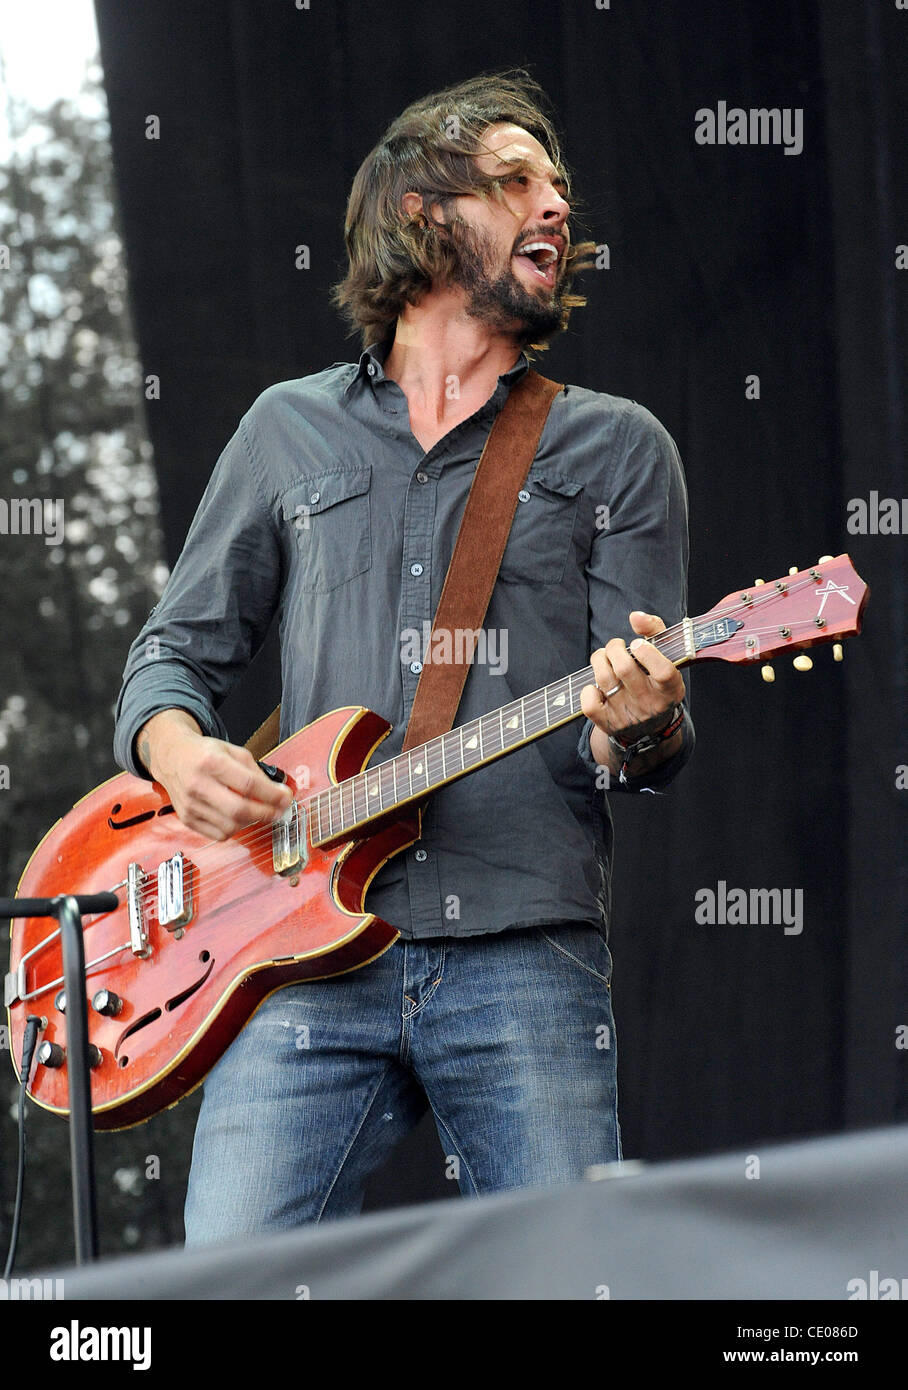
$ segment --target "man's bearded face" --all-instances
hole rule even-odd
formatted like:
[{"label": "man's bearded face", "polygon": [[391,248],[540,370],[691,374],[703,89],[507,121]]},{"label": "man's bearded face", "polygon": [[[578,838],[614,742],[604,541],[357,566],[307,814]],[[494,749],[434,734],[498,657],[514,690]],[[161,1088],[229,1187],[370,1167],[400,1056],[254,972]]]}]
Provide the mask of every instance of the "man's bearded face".
[{"label": "man's bearded face", "polygon": [[[512,267],[516,244],[503,249],[492,234],[455,216],[448,224],[448,235],[457,258],[457,265],[452,277],[454,283],[465,290],[467,297],[467,313],[492,328],[512,332],[520,343],[542,342],[554,335],[561,327],[563,310],[561,265],[556,266],[555,286],[549,287],[541,281],[538,288],[523,283]],[[517,244],[526,245],[530,238],[523,232]]]}]

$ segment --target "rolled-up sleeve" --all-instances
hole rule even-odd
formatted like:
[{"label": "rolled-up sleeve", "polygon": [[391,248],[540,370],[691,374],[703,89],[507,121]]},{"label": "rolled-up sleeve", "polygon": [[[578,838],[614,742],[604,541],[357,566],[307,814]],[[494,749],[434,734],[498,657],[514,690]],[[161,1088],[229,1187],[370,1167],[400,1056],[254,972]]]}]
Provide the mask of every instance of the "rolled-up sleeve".
[{"label": "rolled-up sleeve", "polygon": [[[602,497],[594,499],[600,519],[587,569],[591,650],[596,650],[615,637],[634,638],[627,616],[635,609],[660,616],[669,628],[687,614],[688,524],[687,491],[680,457],[672,436],[647,409],[630,401],[613,448],[606,453],[611,463],[603,472]],[[689,677],[685,674],[687,689],[681,745],[677,753],[645,774],[622,783],[615,777],[608,778],[608,790],[655,791],[667,785],[687,763],[695,746],[695,733],[689,710]],[[591,720],[584,719],[578,743],[578,756],[593,778],[602,772],[590,753]]]},{"label": "rolled-up sleeve", "polygon": [[281,548],[272,510],[267,501],[250,441],[247,416],[219,458],[187,536],[184,548],[162,595],[128,653],[116,709],[114,755],[118,765],[140,777],[149,776],[136,756],[135,740],[145,721],[166,708],[179,708],[191,714],[208,735],[224,738],[228,733],[216,710],[262,643],[280,598]]}]

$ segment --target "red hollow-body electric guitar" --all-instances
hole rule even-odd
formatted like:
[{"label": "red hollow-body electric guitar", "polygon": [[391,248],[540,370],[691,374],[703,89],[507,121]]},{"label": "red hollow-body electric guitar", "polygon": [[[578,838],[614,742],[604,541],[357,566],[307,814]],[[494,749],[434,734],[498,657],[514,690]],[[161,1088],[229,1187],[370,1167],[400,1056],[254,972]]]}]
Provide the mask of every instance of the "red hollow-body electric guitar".
[{"label": "red hollow-body electric guitar", "polygon": [[[267,754],[294,792],[294,802],[279,822],[254,824],[222,842],[209,842],[180,823],[162,787],[123,772],[92,791],[50,830],[31,857],[17,889],[20,896],[34,897],[114,891],[121,901],[116,910],[83,919],[95,1128],[126,1128],[177,1102],[199,1084],[263,999],[280,986],[355,970],[388,949],[399,935],[393,926],[363,909],[365,890],[384,862],[420,837],[422,804],[428,794],[582,715],[579,693],[595,679],[589,666],[373,767],[365,766],[392,726],[362,705],[328,712]],[[651,641],[677,665],[711,659],[758,662],[858,633],[868,591],[845,554],[776,581],[729,594],[707,614],[683,620]],[[49,1063],[36,1063],[28,1091],[38,1105],[67,1114],[66,1022],[60,937],[44,917],[12,922],[10,970],[5,981],[11,1053],[18,1072],[27,1015],[39,1014]]]}]

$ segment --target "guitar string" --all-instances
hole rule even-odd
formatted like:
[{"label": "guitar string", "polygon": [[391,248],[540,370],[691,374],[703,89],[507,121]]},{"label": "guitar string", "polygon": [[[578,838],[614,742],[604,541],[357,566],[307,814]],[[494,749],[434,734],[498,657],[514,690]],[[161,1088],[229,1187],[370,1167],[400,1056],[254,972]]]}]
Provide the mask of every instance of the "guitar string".
[{"label": "guitar string", "polygon": [[[234,844],[246,832],[254,832],[246,838],[247,847],[256,850],[256,840],[263,851],[258,857],[245,861],[245,867],[255,867],[273,862],[272,833],[274,822],[256,822],[230,838]],[[381,781],[381,769],[389,768],[394,761],[407,757],[405,753],[366,769],[338,783],[332,783],[309,797],[295,799],[292,804],[310,811],[316,799],[330,792],[336,792],[341,796],[344,788],[351,787],[356,778],[372,777]],[[429,780],[434,780],[435,772],[440,772],[445,762],[441,745],[442,739],[455,737],[461,728],[466,731],[481,721],[476,719],[436,737],[421,746]],[[523,698],[524,723],[530,722],[534,715],[545,710],[545,697],[534,692]],[[240,866],[209,872],[205,881],[210,887],[223,874],[231,875],[237,873]],[[153,899],[157,893],[156,881],[147,883],[142,890],[143,900]],[[206,850],[210,851],[215,845],[228,842],[205,842],[191,859],[198,868],[197,861]],[[508,750],[508,744],[502,748],[495,748],[495,756],[503,756]],[[375,818],[394,810],[393,806],[375,812]],[[412,793],[413,797],[429,794],[430,787]],[[492,711],[480,718],[484,721],[492,719],[498,712]],[[322,841],[336,838],[334,834],[322,837]],[[472,766],[468,763],[462,771],[469,772]],[[515,707],[521,703],[519,699],[510,703]],[[564,682],[569,684],[573,677],[565,677]],[[344,834],[343,829],[339,828],[336,835]],[[351,806],[355,809],[351,789]],[[398,779],[395,772],[393,778],[395,785]],[[571,717],[579,717],[579,710]],[[440,765],[432,770],[432,763]],[[410,749],[410,755],[418,750]],[[587,680],[584,684],[593,683]]]},{"label": "guitar string", "polygon": [[[738,599],[725,608],[716,607],[708,614],[692,620],[686,619],[654,635],[653,642],[664,654],[669,655],[669,648],[674,648],[673,639],[677,636],[684,637],[685,623],[704,624],[709,621],[718,621],[741,612],[750,612],[754,609],[781,600],[801,589],[814,586],[824,577],[819,574],[818,579],[811,576],[801,579],[798,583],[778,581],[786,586],[781,590],[776,588],[775,583],[765,586],[766,592],[754,592],[747,603]],[[238,842],[245,843],[253,852],[251,857],[246,863],[246,867],[255,868],[273,861],[273,822],[255,822],[230,837],[234,847]],[[302,807],[310,813],[306,823],[311,826],[311,809],[316,800],[324,796],[329,797],[336,790],[341,796],[340,811],[343,818],[342,788],[354,782],[356,778],[364,778],[369,774],[381,773],[381,769],[393,764],[394,758],[372,768],[364,769],[339,783],[333,783],[308,797],[295,800],[290,804]],[[560,683],[556,680],[548,686],[509,703],[505,708],[519,705],[523,708],[524,720],[528,712],[533,715],[545,707],[547,689]],[[423,745],[427,767],[433,756],[442,753],[441,742],[444,738],[457,733],[458,729],[446,731]],[[226,867],[212,872],[206,878],[206,887],[211,888],[222,878],[236,877],[237,867]],[[140,891],[140,899],[143,905],[157,898],[157,879],[150,877]],[[225,841],[206,841],[195,852],[194,865],[204,854],[207,858],[218,845],[229,843]],[[86,929],[104,922],[111,914],[95,914],[86,925]],[[463,730],[495,715],[499,711],[493,711],[458,728]],[[778,631],[778,624],[757,629],[758,635]],[[567,682],[573,696],[573,679],[579,673],[572,673],[562,679]],[[785,625],[793,628],[812,621],[807,619],[799,619]],[[313,847],[317,848],[337,836],[329,835],[317,843],[313,841]],[[679,656],[687,656],[685,643],[678,652]],[[503,756],[507,749],[498,750],[498,756]],[[339,837],[345,831],[341,827],[336,833]],[[374,818],[378,819],[385,812],[379,811]],[[354,810],[353,793],[351,789],[351,804]],[[416,793],[417,796],[429,793],[427,788],[424,793]],[[836,634],[826,634],[828,640]],[[794,642],[788,650],[795,650]],[[410,749],[411,755],[418,750]],[[344,842],[340,843],[336,848],[341,848]],[[572,717],[580,717],[578,712]],[[541,728],[537,733],[542,736]],[[221,904],[222,909],[228,904]],[[395,755],[398,759],[403,755]]]},{"label": "guitar string", "polygon": [[[311,810],[316,800],[321,797],[329,797],[333,792],[337,792],[342,819],[344,814],[342,795],[344,787],[351,785],[358,778],[378,775],[380,785],[383,768],[389,767],[396,759],[392,758],[371,768],[364,769],[339,783],[333,783],[310,796],[296,799],[292,804],[305,808],[310,814],[311,824]],[[246,841],[248,847],[254,851],[260,846],[262,852],[257,859],[254,857],[246,863],[248,867],[256,867],[260,864],[266,864],[272,857],[272,822],[255,822],[231,838],[234,844],[247,832],[251,832]],[[749,611],[756,605],[764,606],[769,602],[784,599],[785,591],[780,592],[772,586],[769,591],[765,596],[761,594],[756,597],[752,603],[738,603],[725,610],[713,610],[713,614],[720,614],[727,617],[733,612]],[[545,688],[541,691],[531,692],[521,700],[517,699],[503,709],[522,704],[524,719],[544,711],[546,701]],[[423,745],[428,780],[433,780],[434,774],[429,771],[429,763],[442,756],[441,740],[455,734],[459,730],[450,730]],[[209,886],[213,885],[222,874],[229,876],[237,872],[236,868],[225,867],[221,870],[214,871],[207,880]],[[154,899],[157,893],[156,880],[147,884],[142,891],[143,901]],[[465,730],[495,716],[496,711],[492,711],[457,728]],[[198,848],[193,864],[207,850],[211,850],[216,844],[227,843],[209,841]],[[790,584],[785,587],[788,592],[810,585],[815,585],[816,580],[802,580],[800,584]],[[765,627],[750,630],[760,636],[777,631],[777,624]],[[319,843],[324,843],[345,832],[342,825],[335,834],[324,835]],[[375,820],[381,815],[396,809],[392,806],[376,813]],[[807,619],[794,620],[793,626],[798,626],[813,621]],[[570,684],[577,672],[562,679]],[[667,644],[662,640],[659,645],[664,654]],[[429,794],[431,789],[427,788],[415,795]],[[656,635],[659,639],[664,639],[668,631]],[[503,757],[505,750],[498,749],[497,754]],[[351,789],[351,805],[354,810],[353,793]],[[702,623],[704,619],[696,619],[695,622]],[[416,753],[416,749],[411,749],[410,754]],[[753,660],[758,661],[760,656],[755,656]],[[396,774],[392,774],[396,785]],[[397,754],[397,759],[405,755]],[[313,841],[314,848],[319,846]],[[789,650],[794,650],[794,643]],[[678,655],[684,655],[683,651]]]},{"label": "guitar string", "polygon": [[[345,834],[349,828],[342,823],[347,811],[343,801],[343,789],[351,786],[351,809],[356,810],[352,783],[361,778],[360,790],[366,789],[366,775],[373,776],[373,782],[380,786],[382,781],[381,770],[392,766],[393,758],[339,782],[331,784],[310,796],[295,800],[293,804],[307,810],[310,815],[310,825],[314,825],[312,810],[317,799],[335,792],[339,794],[333,798],[333,805],[340,815],[341,821],[336,831],[323,835],[317,840],[310,838],[314,848],[319,848]],[[272,836],[273,822],[257,822],[232,837],[234,846],[239,838],[252,853],[243,866],[253,869],[270,865],[273,876],[273,845]],[[436,787],[444,784],[444,759],[441,741],[444,736],[440,735],[435,747],[431,741],[424,746],[428,782],[435,782]],[[216,886],[223,877],[235,876],[240,867],[235,864],[219,870],[210,870],[205,878],[208,888]],[[524,699],[526,722],[535,714],[542,711],[544,703],[529,696]],[[153,901],[158,893],[156,879],[150,879],[142,889],[143,902]],[[367,818],[377,820],[383,815],[391,813],[399,807],[404,808],[405,801],[396,801],[390,806],[381,808]],[[192,862],[201,868],[197,862],[205,851],[213,849],[214,845],[228,842],[206,842],[196,853]],[[411,793],[414,799],[432,793],[432,786]],[[462,772],[468,773],[487,761],[483,758],[475,764],[466,766]],[[776,630],[774,626],[756,629],[757,634],[771,633]],[[494,757],[503,756],[509,749],[495,749]],[[396,796],[397,775],[393,774]],[[754,657],[755,663],[761,659],[758,652]],[[342,842],[331,847],[341,848]],[[463,729],[471,728],[468,723]]]},{"label": "guitar string", "polygon": [[[738,613],[748,612],[785,598],[803,588],[815,587],[824,576],[820,574],[816,578],[809,575],[797,582],[785,581],[775,581],[765,586],[766,592],[755,592],[749,596],[749,602],[744,602],[743,598],[736,600],[723,609],[717,606],[706,614],[691,620],[685,619],[655,635],[652,640],[658,649],[673,660],[674,656],[669,654],[669,649],[674,649],[674,638],[678,637],[685,638],[684,629],[689,620],[691,624],[705,624],[708,620],[719,621]],[[237,842],[246,842],[252,854],[246,862],[246,867],[256,867],[267,865],[269,859],[274,866],[273,851],[273,822],[256,821],[252,826],[246,826],[229,838],[235,846]],[[395,759],[388,759],[383,763],[362,770],[339,783],[333,783],[310,796],[293,801],[292,805],[301,806],[307,810],[307,826],[311,825],[311,806],[323,796],[328,797],[328,809],[332,809],[331,794],[337,789],[339,796],[341,815],[343,820],[343,795],[342,788],[346,785],[355,783],[357,777],[367,778],[367,774],[377,774],[381,784],[381,770],[395,762]],[[470,727],[472,723],[477,726],[484,720],[495,716],[496,710],[490,712],[459,727],[459,730],[448,730],[422,745],[425,750],[424,759],[428,769],[432,756],[442,754],[442,769],[444,769],[444,752],[441,745],[444,738]],[[546,691],[553,685],[559,685],[560,681],[552,681],[548,686],[509,703],[504,709],[519,705],[523,713],[525,729],[527,713],[534,714],[545,707]],[[157,877],[149,877],[139,894],[140,901],[144,907],[157,898]],[[239,869],[225,866],[223,870],[215,870],[206,877],[206,888],[214,887],[222,877],[234,877]],[[207,841],[195,850],[195,864],[203,855],[210,859],[210,854],[219,844],[227,844],[227,841]],[[110,913],[96,913],[85,925],[85,930],[105,922]],[[573,697],[573,681],[578,673],[574,672],[561,679],[567,682]],[[771,626],[758,628],[758,635],[777,630],[777,623]],[[801,619],[785,625],[792,628],[802,626],[812,620]],[[318,848],[329,840],[334,840],[335,835],[329,835],[318,842],[313,842],[313,848]],[[686,641],[677,655],[687,656]],[[356,810],[353,789],[350,793],[350,805]],[[507,749],[499,749],[498,756],[504,756]],[[46,938],[37,945],[46,945],[50,938]],[[346,832],[342,826],[337,832],[338,836]],[[827,641],[837,634],[825,634]],[[541,728],[538,732],[538,738],[545,732]],[[408,749],[411,756],[417,749]],[[795,643],[787,650],[794,651]],[[785,588],[776,588],[777,582]],[[396,789],[396,771],[393,775]],[[579,711],[572,717],[580,717]],[[374,820],[384,813],[380,811]],[[777,655],[777,653],[766,653],[766,655]],[[394,805],[387,810],[395,810]],[[763,590],[763,585],[759,585],[759,589]],[[742,594],[748,594],[747,588]],[[88,975],[89,966],[85,966]],[[463,771],[470,771],[469,767]],[[394,755],[398,758],[403,755]],[[270,877],[274,877],[274,871]]]},{"label": "guitar string", "polygon": [[[806,578],[797,583],[788,583],[782,591],[776,589],[774,584],[766,587],[768,592],[754,594],[750,602],[736,601],[724,609],[717,608],[711,611],[714,616],[713,620],[720,620],[742,611],[750,611],[756,606],[761,606],[784,599],[787,594],[815,585],[817,581],[811,578]],[[267,863],[272,853],[272,822],[256,822],[231,837],[234,845],[245,842],[254,854],[260,845],[262,852],[258,859],[252,858],[251,866]],[[293,803],[310,811],[316,799],[324,796],[328,797],[336,790],[342,798],[342,788],[360,777],[365,778],[367,774],[377,774],[381,778],[381,769],[390,765],[395,759],[390,759],[372,768],[365,769],[340,783],[333,783],[309,797],[300,798]],[[508,703],[515,706],[521,705],[525,720],[528,715],[532,717],[544,709],[546,697],[544,689]],[[654,636],[660,650],[667,654],[667,648],[674,647],[673,637],[683,634],[684,625],[683,621]],[[433,757],[442,754],[440,743],[446,734],[442,734],[424,744],[427,766]],[[208,857],[215,846],[227,842],[207,841],[196,850],[194,863],[204,855]],[[157,895],[157,885],[155,880],[150,882],[140,891],[143,901],[151,900]],[[208,880],[209,886],[215,884],[220,874],[231,875],[237,871],[226,867],[222,870],[215,871]],[[496,712],[492,712],[459,728],[469,728],[471,724],[479,724],[481,720],[493,717]],[[563,679],[571,686],[574,673]],[[706,620],[705,616],[691,621],[701,624]],[[760,635],[774,628],[760,628]],[[323,837],[323,842],[335,836]],[[456,730],[449,730],[447,734],[454,734]],[[683,649],[677,654],[686,655]],[[499,755],[503,755],[504,750],[499,750]],[[343,817],[342,800],[340,808]],[[342,827],[337,833],[344,833]],[[417,750],[409,750],[411,755]]]},{"label": "guitar string", "polygon": [[[374,781],[376,776],[381,786],[382,769],[390,767],[395,759],[389,759],[384,762],[359,772],[339,783],[333,783],[309,797],[300,798],[293,803],[306,809],[310,812],[316,800],[321,797],[329,797],[335,790],[339,795],[334,799],[340,802],[339,808],[342,820],[344,815],[343,798],[343,788],[351,784],[351,806],[355,812],[352,784],[356,779],[372,775]],[[247,840],[247,846],[255,852],[257,839],[263,851],[257,861],[254,857],[250,862],[252,867],[269,862],[272,853],[271,840],[273,822],[258,822],[243,829],[252,833]],[[504,708],[522,705],[525,720],[533,717],[544,710],[546,699],[545,690],[530,693],[521,700],[516,700]],[[758,595],[753,603],[737,603],[724,610],[712,610],[727,617],[733,612],[749,610],[757,604],[764,606],[768,603],[784,598],[786,591],[779,591],[773,586],[766,595]],[[425,750],[424,760],[427,765],[427,780],[434,780],[434,773],[430,771],[429,766],[433,760],[437,760],[442,754],[441,740],[457,731],[451,730],[422,745]],[[470,729],[472,724],[478,726],[481,721],[493,718],[496,712],[494,711],[458,728],[463,729]],[[802,580],[800,584],[790,584],[786,586],[787,592],[815,584],[816,580]],[[142,891],[146,899],[153,898],[157,892],[156,883],[151,883]],[[236,872],[236,869],[227,868],[215,872],[209,880],[209,884],[216,881],[220,873],[230,874]],[[777,630],[774,623],[771,627],[759,627],[755,632],[760,636]],[[197,851],[197,857],[215,844],[225,842],[208,842]],[[322,837],[320,844],[337,837],[333,833]],[[802,619],[794,621],[794,626],[800,626],[812,620]],[[375,818],[394,809],[393,805],[378,812]],[[663,641],[659,644],[665,655],[665,648],[670,645]],[[563,679],[570,684],[577,673]],[[342,824],[336,832],[337,836],[345,832]],[[428,794],[430,789],[426,788],[424,792],[415,795]],[[658,637],[664,639],[666,634],[661,632]],[[500,749],[496,752],[501,756],[505,750]],[[396,774],[392,774],[396,786]],[[755,656],[754,661],[759,660],[759,656]],[[794,643],[789,650],[794,650]],[[478,729],[481,738],[482,730]],[[409,750],[411,754],[417,750]]]}]

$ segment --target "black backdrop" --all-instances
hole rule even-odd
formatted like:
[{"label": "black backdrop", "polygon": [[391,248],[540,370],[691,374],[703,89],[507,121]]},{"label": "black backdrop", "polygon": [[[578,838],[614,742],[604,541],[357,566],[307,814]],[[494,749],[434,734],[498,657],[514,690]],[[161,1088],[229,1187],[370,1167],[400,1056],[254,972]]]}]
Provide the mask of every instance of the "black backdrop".
[{"label": "black backdrop", "polygon": [[[908,16],[893,0],[660,0],[464,3],[224,0],[96,0],[123,223],[144,372],[160,376],[162,394],[146,408],[159,474],[168,560],[174,560],[216,456],[259,389],[355,355],[326,293],[341,271],[344,202],[356,167],[389,121],[413,97],[488,68],[526,64],[552,96],[591,235],[610,249],[610,267],[586,275],[590,302],[539,365],[551,376],[643,401],[677,438],[691,497],[691,610],[704,611],[729,590],[848,549],[872,591],[864,636],[849,645],[841,666],[822,648],[809,675],[780,662],[773,687],[754,670],[704,665],[690,679],[699,745],[694,759],[667,797],[615,798],[617,861],[613,945],[625,1153],[664,1157],[908,1118],[908,1052],[896,1045],[907,1018],[905,805],[896,769],[908,760],[905,726],[905,537],[847,534],[848,499],[903,495],[906,271],[897,269],[898,245],[907,242]],[[787,936],[780,926],[700,926],[693,921],[697,889],[727,885],[803,889],[804,932]],[[718,105],[803,109],[804,149],[697,144],[694,112]],[[449,1191],[435,1140],[424,1127],[373,1183],[372,1204]],[[241,740],[279,695],[272,641],[228,703],[232,735]],[[310,247],[310,269],[295,269],[295,247]],[[745,398],[747,375],[760,376],[760,399]],[[148,116],[160,117],[160,139],[146,139]]]}]

